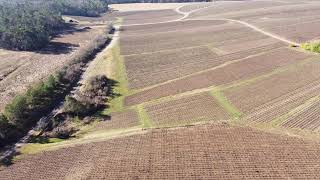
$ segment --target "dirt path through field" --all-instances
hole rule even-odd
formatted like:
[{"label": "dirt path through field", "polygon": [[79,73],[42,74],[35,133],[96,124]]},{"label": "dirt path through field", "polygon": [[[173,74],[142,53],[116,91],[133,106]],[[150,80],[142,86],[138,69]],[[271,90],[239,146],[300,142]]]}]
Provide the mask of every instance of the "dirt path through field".
[{"label": "dirt path through field", "polygon": [[254,25],[248,23],[244,21],[237,20],[231,19],[220,18],[216,19],[190,19],[187,21],[195,20],[202,21],[215,20],[213,21],[219,20],[233,22],[241,24],[254,30],[265,35],[278,40],[283,42],[289,44],[297,46],[300,46],[300,44],[296,42],[289,40],[285,38],[272,33],[266,31]]},{"label": "dirt path through field", "polygon": [[188,19],[190,15],[194,13],[208,8],[214,6],[214,4],[192,10],[188,12],[181,11],[180,9],[188,5],[183,5],[176,8],[175,11],[176,12],[179,14],[183,15],[183,17],[173,20],[161,22],[149,23],[134,24],[124,25],[122,26],[127,27],[133,26],[148,25],[159,24],[168,23],[180,21],[206,21],[210,20],[215,21],[225,21],[234,22],[243,25],[252,29],[255,31],[256,31],[265,35],[283,42],[288,44],[296,46],[300,46],[301,44],[290,40],[270,32],[268,32],[256,26],[244,21],[232,19],[224,18],[207,18],[203,19],[199,18],[195,19]]}]

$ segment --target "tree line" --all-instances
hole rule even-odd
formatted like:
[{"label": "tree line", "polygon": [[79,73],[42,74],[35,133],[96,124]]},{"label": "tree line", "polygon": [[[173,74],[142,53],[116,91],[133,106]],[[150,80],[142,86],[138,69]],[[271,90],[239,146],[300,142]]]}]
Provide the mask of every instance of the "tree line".
[{"label": "tree line", "polygon": [[106,0],[33,0],[29,1],[25,0],[8,1],[0,0],[0,47],[2,48],[14,50],[37,50],[49,43],[50,39],[56,34],[66,27],[62,17],[63,14],[68,15],[91,16],[98,16],[102,13],[107,11],[107,4]]},{"label": "tree line", "polygon": [[26,93],[16,96],[11,103],[6,106],[3,114],[0,113],[0,148],[8,144],[16,141],[20,138],[30,129],[34,126],[40,118],[51,112],[53,108],[57,106],[61,102],[77,83],[80,78],[86,63],[94,58],[96,54],[102,50],[110,41],[108,34],[114,29],[107,29],[109,30],[91,42],[88,47],[75,56],[71,63],[67,65],[55,74],[50,76],[46,81],[40,83],[29,89]]}]

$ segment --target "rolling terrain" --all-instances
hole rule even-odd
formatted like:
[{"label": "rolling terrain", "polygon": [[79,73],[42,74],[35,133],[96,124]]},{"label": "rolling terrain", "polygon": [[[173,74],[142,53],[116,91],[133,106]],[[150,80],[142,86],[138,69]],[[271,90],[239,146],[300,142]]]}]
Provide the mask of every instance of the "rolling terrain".
[{"label": "rolling terrain", "polygon": [[102,114],[111,118],[83,127],[76,137],[69,140],[47,144],[29,143],[20,148],[21,155],[17,156],[12,165],[0,169],[0,179],[182,179],[318,179],[320,169],[320,121],[319,117],[320,89],[320,55],[308,52],[298,46],[302,43],[318,39],[320,22],[317,20],[320,3],[314,1],[292,0],[264,1],[218,1],[214,3],[196,3],[156,7],[152,6],[150,10],[128,11],[130,4],[121,11],[121,5],[115,5],[119,10],[98,19],[81,19],[70,17],[81,22],[104,25],[104,21],[115,19],[119,22],[116,35],[110,46],[91,63],[86,73],[104,73],[119,83],[114,91],[120,95],[108,102],[109,106]]}]

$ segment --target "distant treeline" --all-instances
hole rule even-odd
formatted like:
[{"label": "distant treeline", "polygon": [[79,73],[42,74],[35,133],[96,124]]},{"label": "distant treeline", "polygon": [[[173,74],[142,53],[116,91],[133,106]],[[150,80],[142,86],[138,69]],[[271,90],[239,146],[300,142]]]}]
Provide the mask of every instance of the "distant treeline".
[{"label": "distant treeline", "polygon": [[107,4],[106,0],[28,0],[16,0],[10,1],[0,0],[0,48],[19,50],[36,50],[46,45],[50,40],[50,38],[66,26],[62,18],[62,14],[70,15],[89,16],[98,16],[102,13],[107,11]]}]

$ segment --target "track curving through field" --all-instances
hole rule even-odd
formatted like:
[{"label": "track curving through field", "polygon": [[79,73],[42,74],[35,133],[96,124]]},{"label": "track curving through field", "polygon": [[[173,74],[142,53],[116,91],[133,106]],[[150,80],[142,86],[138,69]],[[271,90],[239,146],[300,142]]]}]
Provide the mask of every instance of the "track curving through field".
[{"label": "track curving through field", "polygon": [[173,20],[160,22],[150,23],[144,23],[134,24],[122,25],[122,27],[139,26],[147,25],[162,24],[174,22],[183,21],[206,21],[210,20],[215,21],[225,21],[237,23],[247,27],[253,30],[265,35],[274,39],[276,39],[287,44],[296,46],[300,46],[301,44],[285,38],[270,32],[264,30],[254,25],[244,21],[234,19],[224,18],[209,18],[203,19],[199,18],[195,19],[187,19],[191,16],[190,15],[194,13],[208,8],[213,6],[214,4],[211,5],[192,10],[188,12],[181,11],[180,9],[188,5],[183,5],[176,8],[174,11],[183,16],[183,17]]}]

